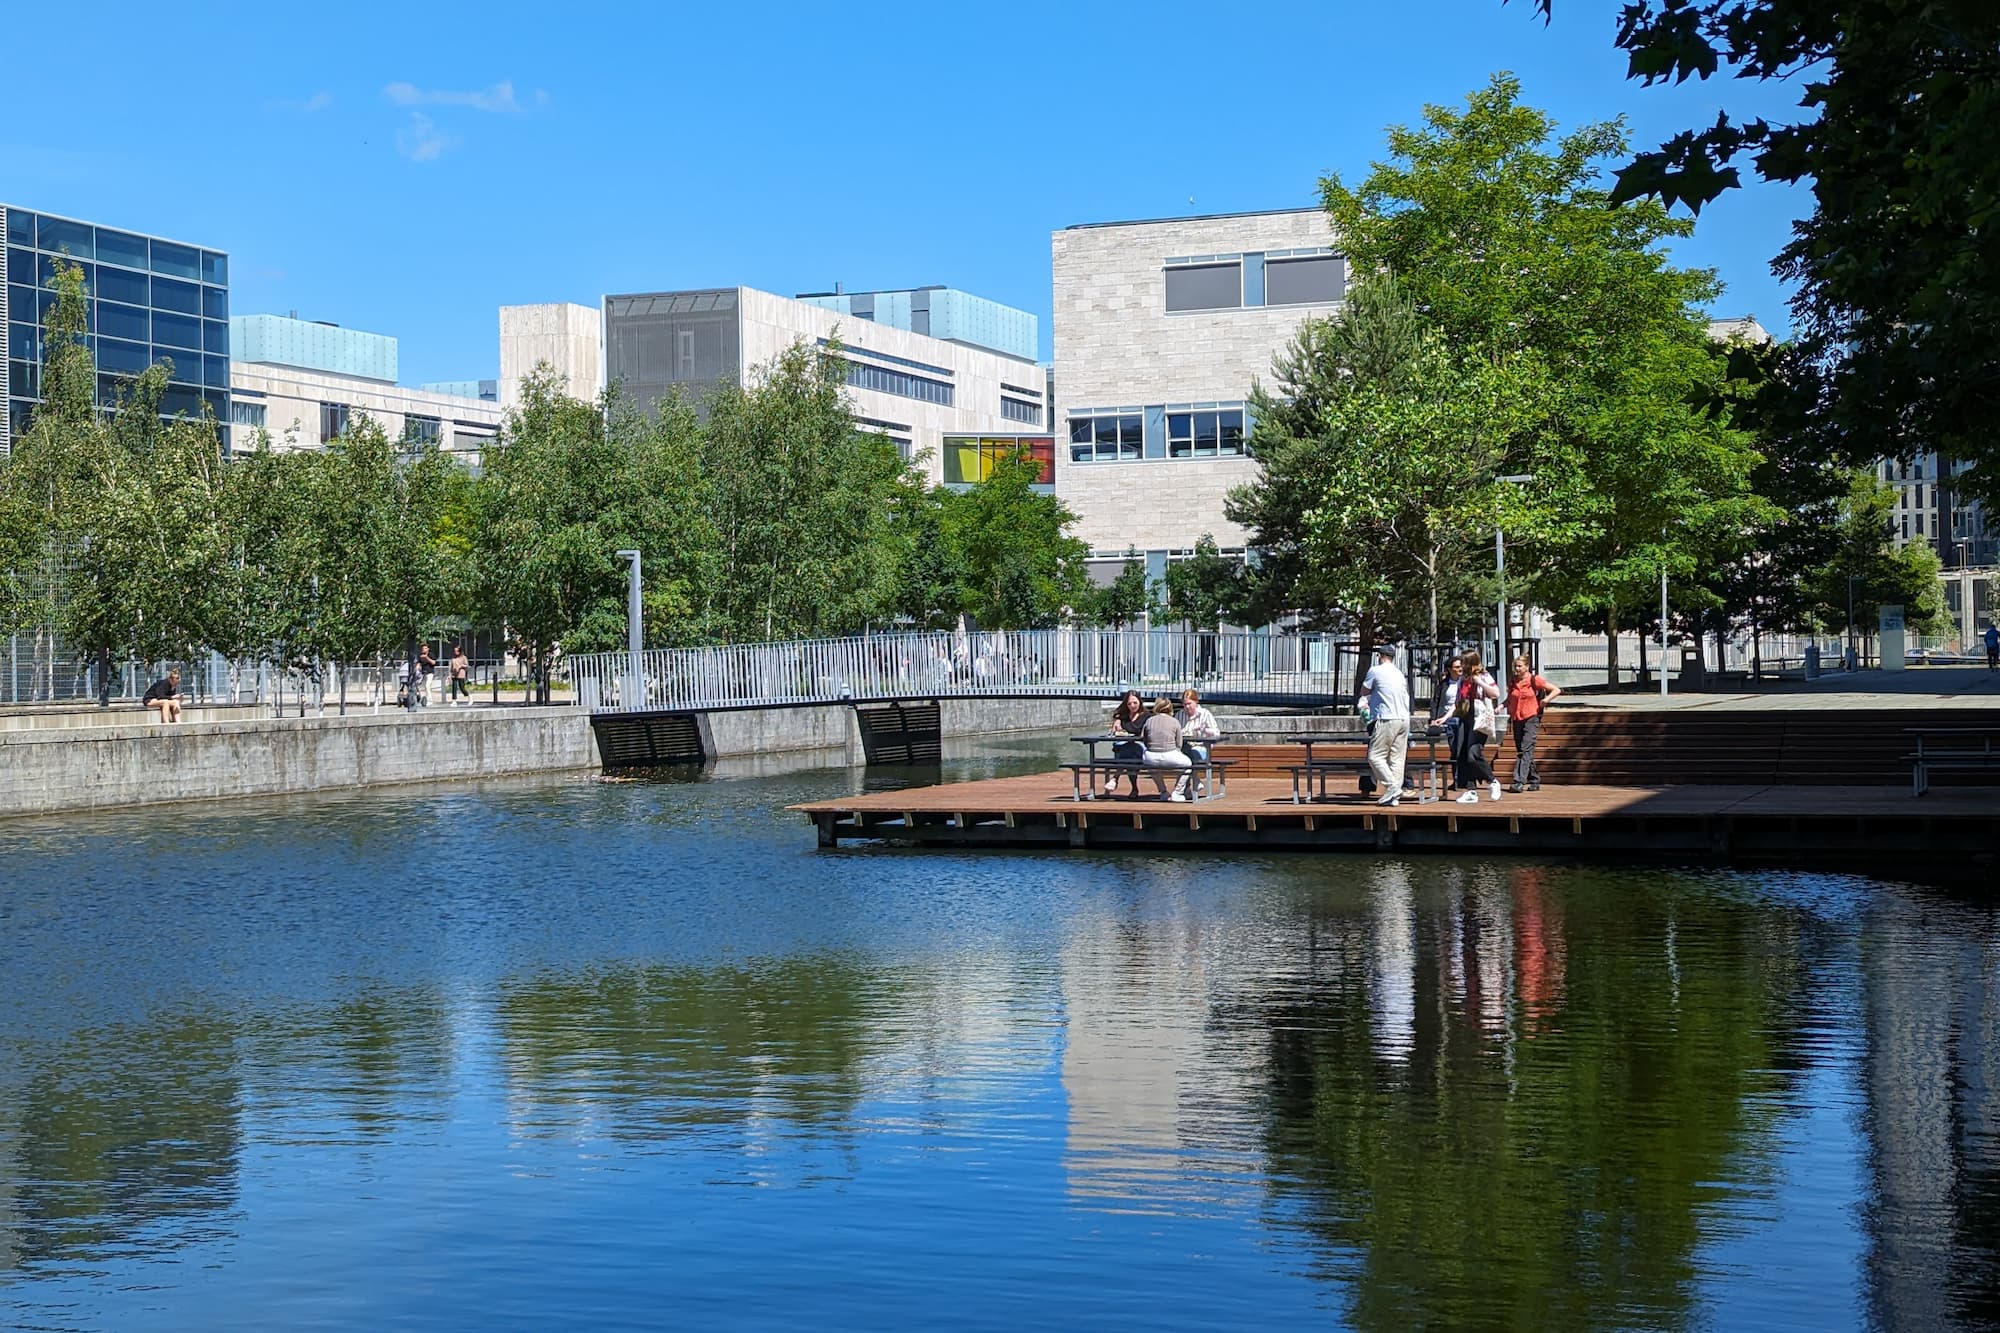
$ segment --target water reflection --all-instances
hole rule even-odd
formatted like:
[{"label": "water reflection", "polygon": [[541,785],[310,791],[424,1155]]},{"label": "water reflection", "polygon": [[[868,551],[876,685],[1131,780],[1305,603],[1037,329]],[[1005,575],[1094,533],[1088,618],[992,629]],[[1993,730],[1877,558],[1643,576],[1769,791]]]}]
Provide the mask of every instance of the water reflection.
[{"label": "water reflection", "polygon": [[[1452,1325],[1981,1328],[2000,1316],[2000,935],[1992,908],[1872,883],[1416,860],[814,854],[803,829],[768,812],[843,775],[515,791],[445,808],[361,806],[324,829],[235,827],[211,843],[181,825],[134,857],[99,860],[87,840],[11,835],[0,897],[0,1223],[0,1324],[83,1328],[296,1323],[306,1292],[357,1326],[411,1326],[424,1291],[468,1293],[423,1326],[467,1328],[579,1318],[583,1272],[596,1323],[630,1322],[668,1284],[693,1322],[725,1324],[744,1290],[775,1323],[1217,1324],[1326,1315],[1359,1329]],[[415,860],[435,892],[387,894],[384,867]],[[249,893],[245,857],[277,868]],[[421,1241],[396,1228],[436,1215]],[[204,1304],[203,1272],[228,1289]]]}]

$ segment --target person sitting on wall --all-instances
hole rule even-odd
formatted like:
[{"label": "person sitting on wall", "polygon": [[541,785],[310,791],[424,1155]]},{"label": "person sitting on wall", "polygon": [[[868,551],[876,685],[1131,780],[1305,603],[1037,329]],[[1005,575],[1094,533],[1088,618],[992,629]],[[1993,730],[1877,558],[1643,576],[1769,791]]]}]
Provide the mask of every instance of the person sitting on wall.
[{"label": "person sitting on wall", "polygon": [[164,678],[153,683],[141,698],[143,707],[158,712],[160,721],[164,723],[179,723],[182,719],[184,698],[179,691],[181,677],[178,670],[170,670]]}]

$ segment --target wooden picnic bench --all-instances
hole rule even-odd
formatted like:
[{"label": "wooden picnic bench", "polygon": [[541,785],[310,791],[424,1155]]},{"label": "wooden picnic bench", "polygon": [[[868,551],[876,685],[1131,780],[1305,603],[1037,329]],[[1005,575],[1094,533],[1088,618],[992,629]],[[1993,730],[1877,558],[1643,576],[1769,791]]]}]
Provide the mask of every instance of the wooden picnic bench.
[{"label": "wooden picnic bench", "polygon": [[1915,736],[1915,750],[1902,758],[1912,764],[1913,796],[1921,797],[1929,790],[1931,773],[1936,770],[1957,771],[2000,771],[2000,729],[1990,728],[1935,726],[1905,729],[1906,733]]},{"label": "wooden picnic bench", "polygon": [[1215,758],[1213,752],[1218,741],[1196,742],[1207,747],[1208,759],[1192,760],[1189,768],[1146,765],[1142,761],[1098,756],[1098,745],[1132,743],[1132,737],[1098,733],[1070,738],[1088,749],[1088,758],[1084,761],[1065,763],[1060,766],[1072,774],[1074,800],[1099,799],[1099,786],[1103,780],[1123,774],[1132,778],[1134,799],[1138,793],[1137,776],[1159,777],[1176,784],[1186,775],[1190,784],[1190,800],[1201,800],[1226,795],[1227,770],[1236,761]]},{"label": "wooden picnic bench", "polygon": [[[1371,771],[1368,755],[1314,755],[1314,747],[1332,744],[1367,744],[1366,737],[1349,734],[1316,734],[1293,737],[1293,742],[1306,747],[1303,763],[1286,766],[1292,778],[1294,805],[1312,799],[1327,800],[1326,784],[1329,777],[1345,773],[1366,774]],[[1443,797],[1438,777],[1437,745],[1442,736],[1441,729],[1410,732],[1406,744],[1405,777],[1418,776],[1420,780],[1415,783],[1418,804],[1435,803]],[[1428,745],[1428,758],[1412,770],[1407,752],[1421,741]],[[1318,784],[1317,798],[1312,788],[1316,780]]]}]

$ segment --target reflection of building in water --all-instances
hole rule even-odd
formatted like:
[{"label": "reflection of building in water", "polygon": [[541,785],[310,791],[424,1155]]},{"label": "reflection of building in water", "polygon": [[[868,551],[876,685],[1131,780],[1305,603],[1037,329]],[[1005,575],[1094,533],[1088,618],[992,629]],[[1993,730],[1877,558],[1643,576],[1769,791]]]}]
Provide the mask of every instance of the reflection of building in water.
[{"label": "reflection of building in water", "polygon": [[1265,1042],[1259,1033],[1217,1027],[1212,1015],[1212,993],[1228,989],[1232,974],[1284,955],[1269,937],[1269,923],[1241,919],[1220,925],[1193,909],[1175,916],[1078,921],[1061,960],[1066,1029],[1061,1076],[1068,1103],[1066,1166],[1072,1195],[1102,1199],[1214,1203],[1255,1188],[1260,1162],[1242,1146],[1256,1139],[1250,1116],[1263,1070]]},{"label": "reflection of building in water", "polygon": [[1415,1044],[1416,969],[1415,912],[1407,866],[1389,866],[1379,875],[1369,903],[1374,928],[1372,935],[1374,1001],[1370,1009],[1370,1026],[1374,1049],[1379,1058],[1406,1062]]},{"label": "reflection of building in water", "polygon": [[1889,1329],[1942,1329],[1983,1326],[2000,1310],[2000,1034],[2000,939],[1941,903],[1888,899],[1864,936],[1862,969],[1868,1033],[1867,1104],[1874,1186],[1870,1218],[1869,1293],[1876,1320]]}]

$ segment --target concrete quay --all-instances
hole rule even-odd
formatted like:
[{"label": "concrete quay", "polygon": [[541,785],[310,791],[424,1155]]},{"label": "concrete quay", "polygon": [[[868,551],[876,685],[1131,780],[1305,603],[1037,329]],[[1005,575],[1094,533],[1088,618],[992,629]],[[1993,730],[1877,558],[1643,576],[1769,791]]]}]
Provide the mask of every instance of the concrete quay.
[{"label": "concrete quay", "polygon": [[0,731],[0,817],[251,796],[295,794],[373,786],[594,769],[598,760],[586,713],[572,706],[371,712],[339,716],[83,726]]}]

